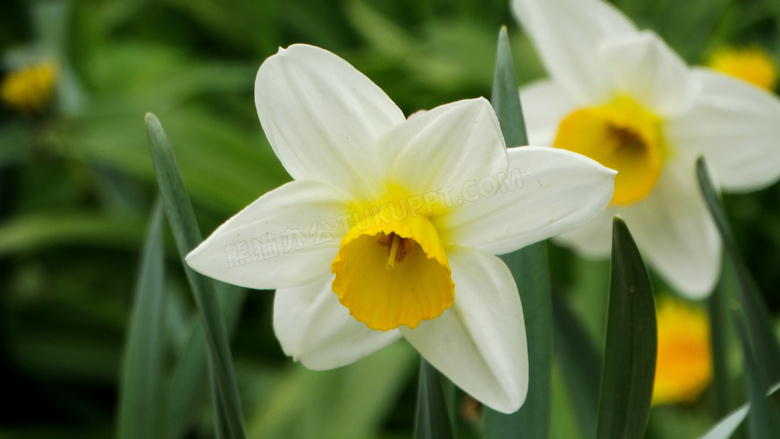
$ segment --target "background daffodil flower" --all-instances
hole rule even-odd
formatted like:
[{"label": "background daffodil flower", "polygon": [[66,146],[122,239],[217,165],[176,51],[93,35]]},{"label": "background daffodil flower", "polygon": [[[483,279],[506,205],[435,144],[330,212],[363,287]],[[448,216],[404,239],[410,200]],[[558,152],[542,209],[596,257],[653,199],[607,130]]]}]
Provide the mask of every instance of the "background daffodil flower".
[{"label": "background daffodil flower", "polygon": [[657,306],[657,352],[656,367],[652,401],[653,405],[668,404],[682,402],[691,402],[697,399],[711,382],[713,374],[710,323],[705,310],[689,305],[684,301],[663,295]]},{"label": "background daffodil flower", "polygon": [[780,101],[774,96],[743,81],[706,68],[691,68],[652,31],[641,31],[611,4],[597,0],[512,0],[513,12],[532,39],[551,77],[521,89],[530,143],[578,151],[619,172],[615,182],[615,193],[610,208],[578,230],[561,236],[559,240],[586,256],[601,257],[609,255],[611,218],[618,213],[631,225],[632,233],[646,260],[677,289],[693,299],[708,295],[717,279],[721,263],[721,243],[696,184],[693,165],[698,156],[704,156],[716,183],[726,191],[750,191],[769,185],[780,177]]},{"label": "background daffodil flower", "polygon": [[380,88],[342,59],[325,50],[307,45],[294,45],[267,59],[258,71],[255,90],[257,110],[263,129],[279,159],[294,180],[264,195],[221,226],[186,258],[190,267],[219,280],[251,288],[277,290],[274,305],[274,328],[285,352],[311,369],[330,369],[353,362],[404,336],[429,362],[467,392],[490,407],[503,412],[515,412],[525,399],[528,378],[525,330],[517,287],[506,265],[493,254],[505,253],[571,229],[602,211],[612,197],[614,172],[587,158],[567,151],[536,147],[506,148],[494,111],[485,99],[463,100],[418,113],[408,119]]}]

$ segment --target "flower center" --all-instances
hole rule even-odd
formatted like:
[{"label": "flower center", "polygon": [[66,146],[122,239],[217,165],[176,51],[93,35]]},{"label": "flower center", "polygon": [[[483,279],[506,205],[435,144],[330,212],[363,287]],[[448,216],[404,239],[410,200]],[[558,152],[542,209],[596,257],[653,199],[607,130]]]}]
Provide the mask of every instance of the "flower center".
[{"label": "flower center", "polygon": [[667,151],[660,130],[660,120],[627,97],[620,97],[608,105],[581,109],[575,111],[562,120],[553,146],[582,154],[591,158],[608,167],[618,171],[615,181],[615,189],[611,204],[626,206],[642,200],[650,193],[658,180]]},{"label": "flower center", "polygon": [[341,302],[355,319],[364,323],[371,329],[387,331],[405,325],[412,329],[418,326],[421,321],[436,318],[454,302],[454,286],[449,265],[437,231],[430,221],[422,216],[411,216],[400,221],[380,222],[372,217],[370,227],[353,227],[343,239],[338,254],[331,265],[332,272],[336,274],[332,287]]}]

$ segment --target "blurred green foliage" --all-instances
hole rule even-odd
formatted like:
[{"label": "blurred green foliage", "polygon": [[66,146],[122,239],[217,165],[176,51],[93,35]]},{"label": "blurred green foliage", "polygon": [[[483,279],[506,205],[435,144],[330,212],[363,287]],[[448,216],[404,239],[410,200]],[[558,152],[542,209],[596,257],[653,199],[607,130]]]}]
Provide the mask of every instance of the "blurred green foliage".
[{"label": "blurred green foliage", "polygon": [[[58,96],[47,112],[31,117],[0,107],[0,407],[0,438],[105,438],[115,434],[119,370],[143,236],[157,190],[142,117],[149,110],[159,115],[173,144],[204,235],[255,198],[289,179],[266,141],[255,114],[252,90],[257,67],[280,46],[303,42],[320,46],[342,56],[379,85],[407,114],[462,98],[490,95],[499,25],[508,25],[519,84],[545,75],[530,43],[514,23],[507,0],[158,0],[5,0],[0,15],[0,52],[3,75],[25,60],[52,57],[62,65]],[[270,326],[273,292],[249,292],[232,342],[248,431],[251,438],[409,438],[414,418],[416,357],[403,341],[351,366],[328,372],[310,372],[284,356]],[[710,51],[722,45],[757,44],[780,58],[780,8],[775,0],[615,0],[640,26],[654,29],[690,63],[701,63]],[[737,242],[776,317],[780,306],[780,187],[776,185],[752,194],[724,197]],[[550,245],[553,282],[583,321],[596,346],[602,347],[609,264],[577,259],[567,251]],[[191,331],[194,310],[170,235],[166,244],[168,299],[177,305],[167,307],[171,351],[164,364],[171,370]],[[697,404],[653,409],[649,437],[693,437],[715,422],[707,408],[713,403],[707,395]],[[553,380],[553,437],[577,438],[576,416],[557,369]],[[202,410],[187,427],[189,437],[209,437],[212,422],[205,398]],[[460,393],[460,438],[478,430],[473,408]],[[657,291],[667,289],[659,279],[654,279]]]}]

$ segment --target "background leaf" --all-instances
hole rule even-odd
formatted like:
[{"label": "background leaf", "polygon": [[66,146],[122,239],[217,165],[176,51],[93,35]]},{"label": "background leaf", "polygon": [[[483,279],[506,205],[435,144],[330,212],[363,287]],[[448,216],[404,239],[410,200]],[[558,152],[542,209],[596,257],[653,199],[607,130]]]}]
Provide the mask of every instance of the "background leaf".
[{"label": "background leaf", "polygon": [[450,439],[454,438],[453,432],[446,400],[438,371],[422,357],[420,362],[419,385],[418,389],[417,412],[415,424],[415,439]]},{"label": "background leaf", "polygon": [[142,439],[161,436],[165,420],[164,391],[164,357],[166,352],[164,319],[166,302],[164,282],[163,233],[163,210],[162,203],[155,203],[140,264],[123,363],[121,379],[118,426],[118,438],[123,439]]},{"label": "background leaf", "polygon": [[731,388],[730,377],[731,368],[728,359],[729,349],[735,347],[729,333],[732,329],[728,315],[728,309],[732,300],[727,282],[733,277],[733,270],[731,265],[724,267],[719,284],[707,300],[709,318],[712,355],[713,378],[711,387],[714,395],[715,411],[716,418],[721,418],[727,415],[736,405],[734,394]]},{"label": "background leaf", "polygon": [[[214,393],[216,421],[218,428],[225,428],[230,438],[242,438],[246,436],[243,421],[243,411],[238,393],[237,386],[225,323],[217,299],[214,281],[196,273],[184,263],[184,269],[191,286],[203,325],[209,352]],[[168,139],[157,117],[152,114],[147,114],[146,120],[151,150],[160,189],[171,227],[182,259],[201,242],[200,232]]]},{"label": "background leaf", "polygon": [[775,402],[767,397],[769,387],[760,367],[749,338],[743,316],[735,310],[732,314],[741,343],[745,363],[747,391],[750,408],[748,419],[750,438],[755,439],[769,438],[780,432],[780,410]]},{"label": "background leaf", "polygon": [[[170,394],[177,396],[169,398],[166,424],[166,437],[172,439],[184,437],[193,420],[197,418],[198,412],[208,391],[202,384],[208,379],[208,355],[205,334],[199,320],[192,322],[187,340],[176,365],[170,385]],[[230,335],[235,329],[241,308],[246,294],[246,290],[229,284],[217,283],[217,292],[227,329]]]},{"label": "background leaf", "polygon": [[[258,372],[253,378],[253,383],[268,381],[265,402],[249,415],[247,424],[249,437],[253,439],[299,438],[316,437],[351,439],[363,439],[372,436],[385,420],[387,411],[401,395],[405,388],[404,384],[414,380],[419,367],[419,355],[409,344],[400,342],[392,344],[355,363],[329,371],[312,371],[297,363],[269,381],[267,370],[257,370],[257,365],[251,365],[251,370]],[[409,403],[404,415],[410,427],[400,436],[408,438],[415,415],[415,403]],[[406,392],[414,394],[414,388],[410,386]]]},{"label": "background leaf", "polygon": [[[750,403],[745,404],[722,419],[700,439],[727,439],[731,438],[748,414],[750,409]],[[780,382],[771,389],[767,396],[770,396],[778,390],[780,390]],[[741,330],[744,330],[744,324]]]},{"label": "background leaf", "polygon": [[708,173],[704,159],[700,157],[696,163],[697,176],[702,193],[722,239],[727,259],[732,265],[737,278],[739,301],[747,319],[750,337],[761,373],[770,383],[780,381],[780,347],[772,325],[770,315],[759,291],[748,269],[737,248],[726,217],[717,194]]},{"label": "background leaf", "polygon": [[143,240],[143,229],[144,223],[140,218],[99,215],[78,213],[62,213],[56,217],[48,214],[31,214],[17,217],[14,221],[5,222],[0,227],[0,256],[11,254],[21,251],[33,251],[70,244],[88,244],[108,248],[123,248],[132,249],[138,247],[138,243]]},{"label": "background leaf", "polygon": [[724,418],[709,431],[700,439],[730,439],[737,429],[747,416],[749,409],[748,405],[745,405]]},{"label": "background leaf", "polygon": [[615,438],[644,438],[648,418],[654,381],[657,347],[657,333],[654,297],[648,274],[642,259],[626,225],[618,216],[613,219],[612,269],[605,347],[605,355],[602,374],[598,424],[596,437],[600,439]]},{"label": "background leaf", "polygon": [[595,437],[598,417],[599,388],[602,366],[598,350],[593,342],[589,337],[585,328],[563,299],[556,294],[553,294],[553,313],[555,333],[555,351],[559,359],[565,380],[570,391],[575,409],[575,413],[586,438]]},{"label": "background leaf", "polygon": [[[550,290],[550,279],[545,242],[540,242],[500,257],[510,269],[517,284],[523,306],[529,359],[529,390],[523,405],[516,413],[507,415],[486,408],[485,417],[485,435],[491,439],[520,437],[546,439],[549,435],[549,428],[551,408],[552,338],[552,308]],[[528,145],[506,28],[502,28],[499,35],[493,91],[491,100],[499,121],[507,146]]]}]

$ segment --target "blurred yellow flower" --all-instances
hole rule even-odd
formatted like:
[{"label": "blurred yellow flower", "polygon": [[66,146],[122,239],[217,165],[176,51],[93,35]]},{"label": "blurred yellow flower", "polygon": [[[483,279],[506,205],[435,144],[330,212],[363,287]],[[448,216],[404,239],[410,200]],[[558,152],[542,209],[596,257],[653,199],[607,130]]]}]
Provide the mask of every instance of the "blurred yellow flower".
[{"label": "blurred yellow flower", "polygon": [[767,52],[760,48],[756,47],[750,48],[723,48],[713,53],[710,57],[708,64],[710,67],[731,76],[742,79],[764,89],[773,91],[775,87],[777,79],[777,68]]},{"label": "blurred yellow flower", "polygon": [[709,321],[706,315],[702,310],[688,306],[684,301],[668,298],[659,301],[657,312],[658,338],[658,350],[655,380],[652,401],[652,405],[694,401],[703,391],[712,379],[712,370]]},{"label": "blurred yellow flower", "polygon": [[0,99],[9,107],[26,114],[39,113],[45,109],[51,101],[53,93],[59,74],[58,64],[52,60],[48,60],[23,66],[5,77],[0,85]]}]

